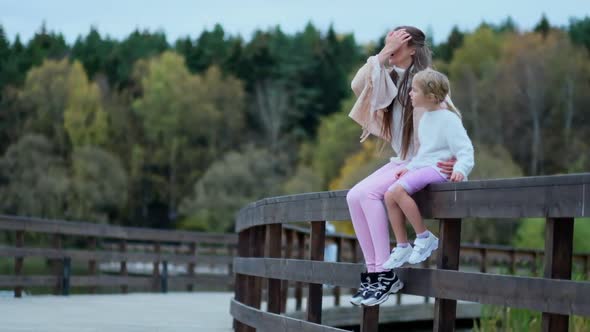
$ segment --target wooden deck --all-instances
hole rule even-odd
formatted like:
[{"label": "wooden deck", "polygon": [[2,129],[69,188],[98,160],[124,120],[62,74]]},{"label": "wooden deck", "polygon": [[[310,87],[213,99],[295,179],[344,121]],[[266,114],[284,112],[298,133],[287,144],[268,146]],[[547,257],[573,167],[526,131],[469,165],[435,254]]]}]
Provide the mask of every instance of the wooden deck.
[{"label": "wooden deck", "polygon": [[21,298],[5,297],[0,298],[0,331],[23,332],[43,331],[50,332],[97,332],[101,331],[120,332],[185,332],[204,331],[221,332],[232,331],[232,318],[229,313],[229,303],[234,293],[170,293],[166,294],[148,293],[141,293],[122,295],[74,295],[66,297],[60,296],[25,296]]},{"label": "wooden deck", "polygon": [[[9,291],[4,296],[0,296],[0,331],[21,332],[43,331],[52,332],[96,332],[100,331],[119,332],[171,332],[198,331],[209,332],[232,331],[232,318],[229,312],[229,303],[234,294],[230,292],[199,292],[193,293],[183,292],[163,294],[151,293],[138,293],[123,295],[111,295],[27,296],[15,299]],[[396,305],[394,296],[382,306],[384,315],[380,317],[381,322],[432,319],[432,304],[424,305],[422,297],[405,295],[402,298],[402,305]],[[333,307],[334,301],[333,296],[324,296],[322,305],[326,310],[325,324],[359,324],[358,315],[350,315],[361,309],[352,308],[344,296],[341,307]],[[460,306],[458,316],[464,318],[475,318],[479,316],[479,304],[466,304],[471,306],[464,308]],[[295,309],[295,301],[292,297],[287,303],[287,308],[290,313]],[[291,313],[290,316],[298,317],[304,313]],[[343,319],[342,314],[353,317]],[[262,308],[267,309],[264,302]]]}]

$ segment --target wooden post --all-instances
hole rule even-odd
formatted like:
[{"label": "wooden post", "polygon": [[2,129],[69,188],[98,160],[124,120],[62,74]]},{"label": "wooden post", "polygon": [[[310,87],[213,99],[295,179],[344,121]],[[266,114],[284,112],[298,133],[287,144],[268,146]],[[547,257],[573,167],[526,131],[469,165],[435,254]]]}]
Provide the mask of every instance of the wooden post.
[{"label": "wooden post", "polygon": [[[267,240],[268,257],[273,258],[281,258],[282,234],[282,224],[271,224],[266,226],[267,235],[266,233]],[[281,279],[273,279],[269,278],[268,281],[267,295],[268,301],[268,312],[279,314],[281,309],[281,294],[282,296],[281,287]]]},{"label": "wooden post", "polygon": [[[461,219],[440,219],[440,239],[437,257],[437,269],[458,270],[459,262],[460,243]],[[434,327],[433,331],[438,332],[449,332],[455,330],[456,310],[456,300],[442,299],[436,297],[434,312]]]},{"label": "wooden post", "polygon": [[[351,239],[349,240],[351,255],[351,259],[352,263],[359,263],[358,258],[359,257],[357,247],[357,240],[355,239]],[[355,294],[357,290],[356,288],[351,288],[353,289],[350,289],[351,294]]]},{"label": "wooden post", "polygon": [[[227,255],[230,257],[234,257],[237,250],[237,249],[230,244],[228,244],[227,247]],[[228,276],[232,277],[231,276],[233,275],[233,261],[230,261],[228,264]],[[231,281],[229,281],[227,286],[229,291],[232,291],[234,288],[234,284],[233,286]],[[232,279],[231,278],[229,278],[230,280]]]},{"label": "wooden post", "polygon": [[[314,323],[321,324],[322,305],[323,285],[319,284],[310,283],[308,287],[307,316],[307,320]],[[323,261],[324,259],[325,235],[326,230],[324,221],[311,222],[311,231],[310,254],[310,260]]]},{"label": "wooden post", "polygon": [[[544,277],[554,279],[571,279],[572,267],[573,234],[574,224],[574,218],[547,218],[546,222],[545,241],[545,251],[544,260],[545,264]],[[568,327],[569,315],[564,315],[547,313],[542,312],[542,331],[546,332],[553,331],[568,331]]]},{"label": "wooden post", "polygon": [[62,295],[64,296],[68,296],[70,291],[70,285],[71,265],[71,261],[70,257],[64,257],[63,262],[62,284]]},{"label": "wooden post", "polygon": [[[297,259],[302,260],[305,258],[305,234],[303,233],[297,232],[297,238],[298,248]],[[296,309],[294,310],[298,311],[302,310],[302,301],[303,291],[302,286],[303,286],[301,282],[296,282],[295,291]]]},{"label": "wooden post", "polygon": [[[152,291],[154,292],[158,292],[159,288],[160,273],[159,269],[159,266],[160,262],[158,257],[153,263],[152,282]],[[161,246],[159,242],[155,242],[154,247],[154,253],[155,253],[159,256],[161,250]]]},{"label": "wooden post", "polygon": [[[192,262],[187,264],[187,273],[190,278],[188,279],[192,280],[187,284],[187,291],[190,291],[189,292],[194,290],[194,285],[192,281],[193,279],[194,281],[195,271],[195,263]],[[195,258],[196,255],[196,250],[197,244],[193,242],[189,244],[189,249],[188,254]]]},{"label": "wooden post", "polygon": [[516,257],[515,250],[513,249],[511,249],[509,255],[510,255],[509,268],[509,273],[513,275],[517,274],[516,273]]},{"label": "wooden post", "polygon": [[590,279],[590,269],[589,271],[590,265],[590,255],[585,255],[584,260],[584,265],[583,274],[587,277],[585,278]]},{"label": "wooden post", "polygon": [[[54,290],[53,292],[55,296],[61,294],[61,284],[62,286],[61,278],[63,270],[62,263],[62,259],[53,259],[52,262],[53,270],[53,274],[57,277],[56,279],[57,281],[54,286]],[[62,238],[61,234],[53,234],[52,239],[52,245],[54,249],[58,250],[62,249]]]},{"label": "wooden post", "polygon": [[[429,257],[424,261],[421,263],[422,267],[427,269],[430,268],[430,257]],[[398,300],[397,304],[401,304],[401,292],[398,292],[397,294]],[[424,303],[429,303],[429,298],[430,297],[426,296],[424,298]]]},{"label": "wooden post", "polygon": [[[19,257],[15,257],[15,263],[14,268],[15,276],[21,276],[23,273],[24,257],[20,256]],[[16,240],[15,238],[16,243],[15,244],[17,248],[21,248],[24,247],[24,231],[16,231]],[[22,297],[22,293],[23,287],[21,286],[16,286],[14,289],[14,296],[18,298]]]},{"label": "wooden post", "polygon": [[[97,269],[96,260],[91,258],[88,262],[88,271],[90,276],[96,276],[97,274]],[[88,242],[88,246],[89,250],[94,251],[96,250],[97,244],[97,238],[95,237],[89,237]],[[96,291],[96,285],[92,285],[94,286],[89,287],[89,293],[93,295]]]},{"label": "wooden post", "polygon": [[[337,254],[336,261],[338,262],[342,262],[342,257],[343,241],[342,237],[336,237],[335,242],[337,250]],[[340,306],[340,302],[341,290],[339,286],[335,286],[333,289],[334,302],[334,306]]]},{"label": "wooden post", "polygon": [[[255,226],[250,228],[248,232],[248,257],[262,257],[264,253],[265,231],[265,225],[261,226]],[[244,304],[254,308],[259,309],[261,305],[262,296],[261,292],[262,278],[253,276],[246,276],[246,283]],[[244,331],[255,331],[255,329],[251,327],[247,327]]]},{"label": "wooden post", "polygon": [[[125,280],[127,280],[126,278],[128,275],[127,266],[127,262],[125,258],[120,261],[120,275],[121,277],[125,277]],[[126,253],[127,247],[127,243],[125,239],[124,239],[119,242],[119,251],[123,253]],[[128,286],[129,285],[125,284],[120,286],[121,288],[121,292],[125,295],[128,291]]]},{"label": "wooden post", "polygon": [[[286,240],[285,254],[285,258],[292,258],[293,252],[293,240],[294,232],[291,230],[285,230],[284,232]],[[281,290],[282,294],[281,298],[282,298],[281,308],[280,312],[285,314],[287,305],[288,298],[289,282],[288,280],[282,280]]]},{"label": "wooden post", "polygon": [[[246,303],[247,285],[247,276],[242,274],[236,274],[235,279],[235,297],[238,302],[242,303]],[[249,257],[249,243],[250,229],[242,230],[238,235],[238,246],[237,257]],[[250,328],[248,326],[234,319],[234,329],[238,332],[246,331]]]},{"label": "wooden post", "polygon": [[167,293],[168,289],[168,263],[167,261],[163,261],[163,265],[161,281],[161,286],[160,288],[162,293]]},{"label": "wooden post", "polygon": [[537,276],[537,272],[538,258],[538,254],[536,250],[533,254],[533,256],[532,271],[533,276]]},{"label": "wooden post", "polygon": [[368,307],[363,305],[362,309],[361,332],[377,332],[379,325],[378,319],[379,321],[379,306],[372,306]]},{"label": "wooden post", "polygon": [[480,264],[480,272],[482,273],[486,273],[487,271],[487,249],[481,247],[480,252],[481,259]]}]

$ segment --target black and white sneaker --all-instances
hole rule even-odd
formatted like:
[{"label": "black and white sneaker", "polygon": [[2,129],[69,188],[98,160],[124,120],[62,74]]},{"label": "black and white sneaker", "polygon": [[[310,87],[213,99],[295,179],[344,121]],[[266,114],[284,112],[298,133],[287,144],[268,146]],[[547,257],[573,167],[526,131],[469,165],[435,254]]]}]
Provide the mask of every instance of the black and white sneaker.
[{"label": "black and white sneaker", "polygon": [[366,299],[368,294],[367,295],[368,287],[371,281],[370,278],[369,273],[365,273],[363,272],[360,276],[360,285],[357,291],[352,297],[350,300],[350,303],[356,306],[360,306],[362,301]]},{"label": "black and white sneaker", "polygon": [[388,299],[389,295],[396,293],[403,287],[403,283],[392,270],[381,272],[376,274],[377,283],[373,283],[369,285],[368,295],[365,299],[361,301],[361,304],[367,306],[373,306],[378,305],[384,302]]}]

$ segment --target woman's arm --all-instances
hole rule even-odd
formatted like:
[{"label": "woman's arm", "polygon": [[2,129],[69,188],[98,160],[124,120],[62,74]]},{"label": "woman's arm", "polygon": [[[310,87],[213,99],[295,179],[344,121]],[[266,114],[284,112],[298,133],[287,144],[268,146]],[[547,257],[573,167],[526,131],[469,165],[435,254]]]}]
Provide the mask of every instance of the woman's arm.
[{"label": "woman's arm", "polygon": [[370,66],[368,62],[367,62],[358,70],[351,83],[351,87],[356,96],[359,97],[366,85],[367,81],[367,76],[370,70]]}]

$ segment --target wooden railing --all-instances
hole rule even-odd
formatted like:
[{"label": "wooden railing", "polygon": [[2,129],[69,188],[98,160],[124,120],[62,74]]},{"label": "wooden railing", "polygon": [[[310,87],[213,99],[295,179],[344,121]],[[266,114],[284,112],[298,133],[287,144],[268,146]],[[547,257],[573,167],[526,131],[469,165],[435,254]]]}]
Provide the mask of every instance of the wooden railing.
[{"label": "wooden railing", "polygon": [[[0,275],[0,287],[12,287],[16,297],[21,297],[23,288],[32,287],[53,287],[53,293],[67,295],[71,287],[86,287],[90,293],[95,292],[97,287],[120,287],[121,292],[126,293],[130,287],[146,290],[165,292],[170,288],[192,290],[197,285],[233,288],[232,267],[237,238],[235,234],[217,234],[115,226],[82,222],[62,221],[6,216],[0,216],[0,230],[14,234],[14,246],[0,246],[0,258],[14,258],[14,275]],[[26,257],[39,257],[50,261],[50,275],[25,275],[24,264]],[[225,274],[195,273],[195,264],[222,265],[227,266]],[[153,265],[147,276],[127,270],[130,262],[148,262]],[[102,262],[119,262],[119,268],[116,275],[100,274],[97,265]],[[34,242],[37,246],[43,233],[50,236],[51,247],[33,247],[25,242],[26,233],[36,237]],[[73,275],[72,265],[79,262],[87,265],[87,271],[82,275]],[[181,266],[186,268],[183,273],[168,273],[171,266]],[[69,243],[71,247],[66,247],[64,243]]]},{"label": "wooden railing", "polygon": [[[590,282],[571,281],[573,255],[572,251],[574,217],[590,217],[590,174],[570,175],[477,181],[433,185],[415,196],[422,213],[426,218],[439,220],[440,245],[435,269],[425,268],[402,268],[395,270],[406,283],[401,293],[435,298],[434,317],[434,331],[454,331],[457,300],[529,309],[541,311],[543,331],[568,331],[568,315],[590,315]],[[358,287],[358,275],[363,269],[363,264],[323,262],[324,247],[326,239],[325,221],[346,220],[350,218],[346,201],[346,190],[269,198],[251,204],[242,209],[237,217],[238,255],[234,260],[234,269],[236,276],[235,298],[229,307],[238,331],[257,329],[263,331],[345,331],[338,328],[322,325],[322,284],[351,288]],[[459,272],[461,218],[499,218],[546,217],[544,268],[543,278],[471,272]],[[307,320],[300,320],[281,315],[284,299],[284,280],[308,284],[307,309]],[[311,232],[307,255],[300,249],[295,260],[292,255],[282,255],[282,224],[309,222]],[[379,307],[363,307],[361,322],[361,331],[377,331]],[[267,311],[260,311],[263,279],[267,279]],[[588,258],[583,256],[584,272],[588,269]],[[540,253],[532,251],[533,257]]]}]

